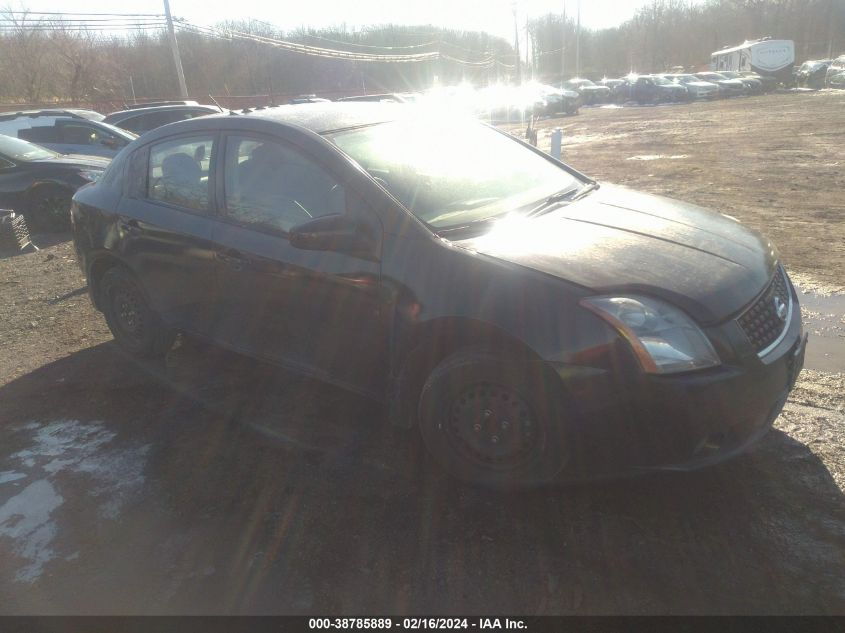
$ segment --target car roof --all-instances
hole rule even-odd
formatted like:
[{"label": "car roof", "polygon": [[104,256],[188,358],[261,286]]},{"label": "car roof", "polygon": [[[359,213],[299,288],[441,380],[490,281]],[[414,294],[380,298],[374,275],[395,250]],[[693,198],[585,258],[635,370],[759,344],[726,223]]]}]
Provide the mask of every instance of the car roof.
[{"label": "car roof", "polygon": [[106,118],[107,121],[113,118],[122,118],[150,113],[174,111],[206,109],[211,113],[219,113],[223,110],[217,106],[204,104],[195,104],[191,105],[183,104],[176,104],[174,105],[163,105],[147,107],[132,108],[113,112],[108,114]]},{"label": "car roof", "polygon": [[18,111],[9,111],[0,113],[0,120],[9,120],[17,118],[63,117],[83,119],[96,122],[100,122],[103,116],[93,110],[75,109],[49,108],[44,109],[38,109]]},{"label": "car roof", "polygon": [[415,107],[407,104],[372,102],[325,102],[323,103],[296,104],[250,109],[245,112],[239,111],[238,116],[265,119],[281,123],[293,124],[321,134],[333,131],[376,124],[404,118],[415,111]]}]

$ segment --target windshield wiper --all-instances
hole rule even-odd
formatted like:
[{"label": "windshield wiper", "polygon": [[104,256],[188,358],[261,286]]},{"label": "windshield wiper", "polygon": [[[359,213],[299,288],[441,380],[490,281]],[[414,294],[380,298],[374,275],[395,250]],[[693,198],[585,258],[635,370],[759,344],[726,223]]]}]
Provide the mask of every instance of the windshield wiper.
[{"label": "windshield wiper", "polygon": [[565,201],[574,201],[580,199],[589,193],[599,188],[599,183],[592,181],[579,189],[566,189],[551,195],[526,213],[524,217],[529,217],[538,215],[560,202]]},{"label": "windshield wiper", "polygon": [[592,181],[579,190],[576,194],[572,199],[572,201],[578,200],[584,197],[590,193],[600,188],[600,184],[596,181]]},{"label": "windshield wiper", "polygon": [[464,231],[501,219],[505,214],[498,214],[474,220],[460,224],[447,226],[436,230],[436,234],[440,235]]}]

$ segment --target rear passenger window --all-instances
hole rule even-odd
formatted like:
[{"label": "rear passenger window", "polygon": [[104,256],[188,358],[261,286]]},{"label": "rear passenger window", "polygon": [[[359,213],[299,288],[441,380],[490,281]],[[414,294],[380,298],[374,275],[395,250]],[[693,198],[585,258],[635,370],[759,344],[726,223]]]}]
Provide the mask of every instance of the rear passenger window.
[{"label": "rear passenger window", "polygon": [[59,142],[59,138],[57,130],[54,125],[44,126],[40,126],[20,129],[18,132],[18,137],[25,140],[35,143],[55,143]]},{"label": "rear passenger window", "polygon": [[196,211],[207,211],[209,207],[210,192],[209,173],[214,137],[204,135],[162,142],[151,147],[147,182],[147,198]]}]

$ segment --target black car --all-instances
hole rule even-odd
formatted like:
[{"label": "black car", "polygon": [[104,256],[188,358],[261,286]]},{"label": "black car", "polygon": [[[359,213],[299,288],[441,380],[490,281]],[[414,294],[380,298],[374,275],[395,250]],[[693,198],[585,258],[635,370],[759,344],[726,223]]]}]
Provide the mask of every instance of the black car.
[{"label": "black car", "polygon": [[203,117],[152,131],[121,152],[101,179],[77,192],[72,209],[75,246],[93,298],[121,347],[138,356],[164,355],[177,332],[185,332],[379,399],[396,425],[418,426],[432,456],[450,472],[468,480],[500,485],[646,469],[687,469],[734,456],[765,433],[778,415],[801,367],[805,345],[797,296],[770,242],[734,220],[692,205],[597,182],[499,130],[474,121],[420,112],[409,106],[334,103],[270,108],[244,115]]},{"label": "black car", "polygon": [[177,104],[169,104],[140,108],[136,107],[121,111],[111,113],[105,117],[104,122],[137,134],[142,134],[148,131],[170,123],[211,114],[220,114],[223,110],[217,106],[196,104],[191,105]]},{"label": "black car", "polygon": [[72,156],[61,155],[23,140],[0,135],[0,208],[15,210],[24,215],[30,228],[34,230],[62,229],[69,226],[69,210],[73,193],[81,186],[97,179],[108,164],[108,160],[92,156]]}]

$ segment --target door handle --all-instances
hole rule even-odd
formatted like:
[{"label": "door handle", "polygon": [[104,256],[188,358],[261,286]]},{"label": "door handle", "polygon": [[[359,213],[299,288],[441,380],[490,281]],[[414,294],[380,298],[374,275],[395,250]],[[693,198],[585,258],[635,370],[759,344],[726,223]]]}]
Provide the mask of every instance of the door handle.
[{"label": "door handle", "polygon": [[135,219],[131,219],[127,220],[123,220],[119,222],[119,226],[121,230],[128,232],[136,232],[140,230],[139,222]]}]

